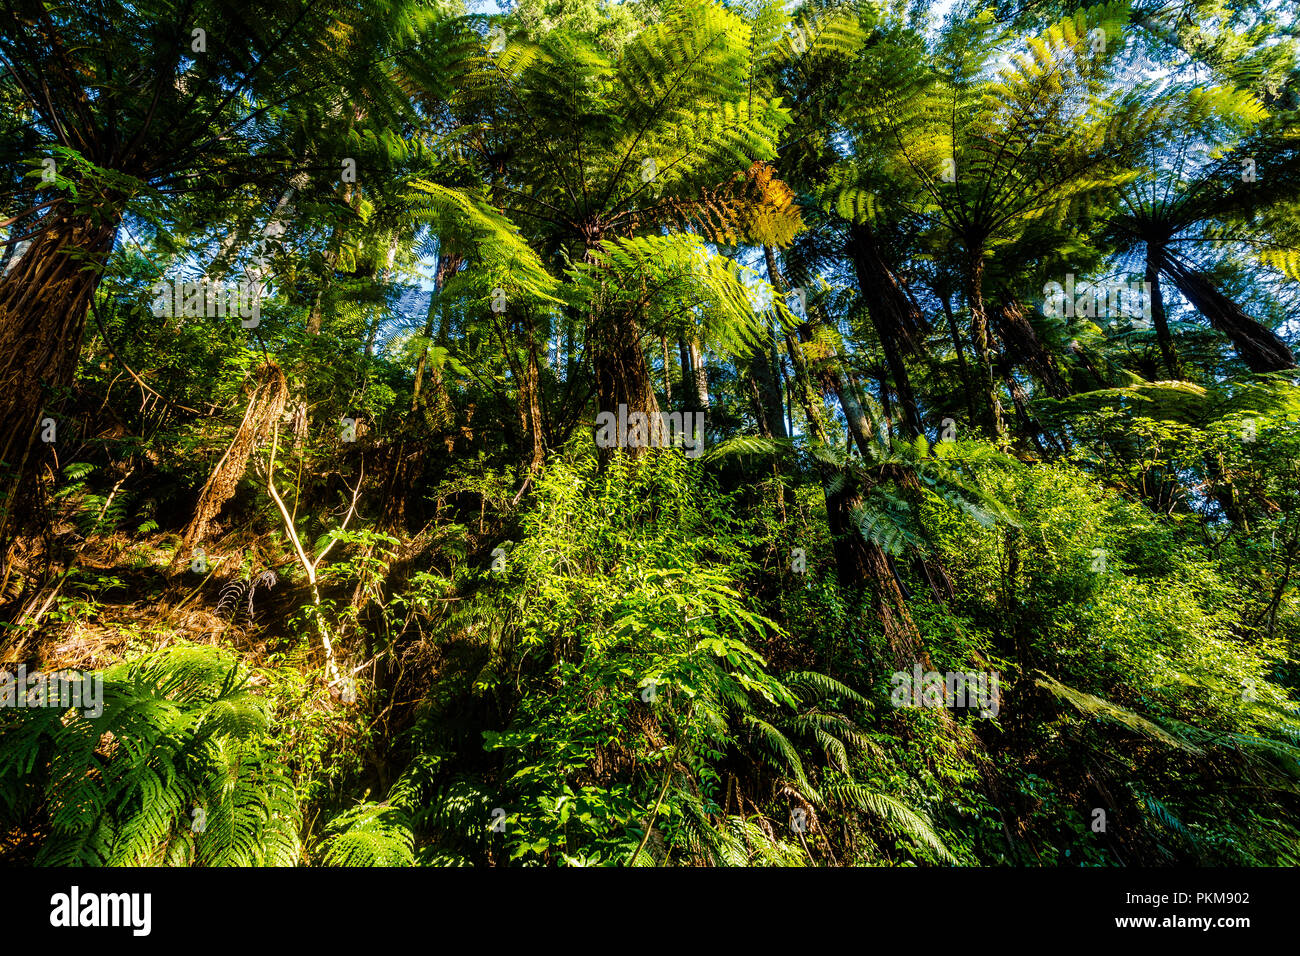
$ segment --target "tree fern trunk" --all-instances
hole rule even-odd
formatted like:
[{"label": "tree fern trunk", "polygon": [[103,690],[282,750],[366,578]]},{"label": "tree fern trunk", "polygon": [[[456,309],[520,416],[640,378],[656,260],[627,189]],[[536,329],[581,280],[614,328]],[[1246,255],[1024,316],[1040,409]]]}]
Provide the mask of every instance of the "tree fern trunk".
[{"label": "tree fern trunk", "polygon": [[962,341],[953,312],[949,294],[946,292],[939,297],[946,319],[957,360],[962,382],[962,388],[969,416],[972,422],[978,421],[978,405],[974,397],[972,381]]},{"label": "tree fern trunk", "polygon": [[545,463],[544,426],[540,389],[541,375],[537,353],[538,349],[530,322],[529,326],[526,359],[522,366],[518,400],[523,440],[523,469],[526,474],[533,474],[540,470]]},{"label": "tree fern trunk", "polygon": [[968,271],[968,305],[971,313],[972,336],[977,354],[976,358],[981,404],[981,416],[987,435],[1000,445],[1006,446],[1006,435],[996,380],[993,373],[993,359],[989,335],[989,324],[983,293],[984,262],[980,250],[975,250],[970,255]]},{"label": "tree fern trunk", "polygon": [[879,339],[892,383],[902,411],[902,422],[907,438],[914,438],[923,433],[920,415],[903,354],[904,349],[914,342],[920,328],[920,317],[915,314],[912,304],[899,286],[896,278],[882,257],[870,228],[864,224],[856,223],[851,226],[848,250],[857,277],[859,290]]},{"label": "tree fern trunk", "polygon": [[1272,331],[1246,314],[1243,309],[1213,286],[1204,274],[1193,269],[1166,250],[1162,258],[1164,270],[1187,300],[1206,318],[1215,329],[1229,338],[1242,361],[1254,372],[1263,373],[1296,368],[1296,361],[1288,346]]},{"label": "tree fern trunk", "polygon": [[761,431],[765,436],[783,438],[787,437],[785,425],[782,393],[777,368],[777,360],[774,349],[773,330],[765,325],[766,336],[764,341],[755,346],[750,358],[750,370],[756,391],[758,419]]},{"label": "tree fern trunk", "polygon": [[1033,326],[1029,321],[1026,308],[1018,301],[1009,299],[1002,302],[992,313],[998,335],[1004,344],[1007,360],[1013,365],[1023,366],[1039,380],[1047,394],[1054,398],[1063,398],[1070,394],[1070,389],[1050,353],[1043,344]]},{"label": "tree fern trunk", "polygon": [[1148,244],[1145,271],[1145,281],[1148,285],[1152,318],[1162,359],[1167,373],[1172,380],[1182,379],[1182,373],[1177,357],[1164,306],[1160,278],[1162,265],[1163,251],[1159,246]]},{"label": "tree fern trunk", "polygon": [[[884,553],[876,544],[865,539],[853,518],[853,513],[861,504],[861,496],[845,475],[836,472],[822,462],[819,467],[840,587],[850,599],[867,597],[881,625],[892,653],[899,666],[909,668],[917,661],[929,670],[929,660],[924,650],[920,634],[906,607],[906,601]],[[794,393],[800,397],[808,423],[809,437],[813,443],[825,445],[829,439],[819,392],[815,389],[800,348],[791,336],[787,335],[787,344],[795,372]]]},{"label": "tree fern trunk", "polygon": [[48,223],[0,282],[0,462],[6,469],[5,509],[0,514],[0,542],[6,540],[11,518],[24,499],[35,462],[34,446],[49,390],[71,385],[76,368],[88,310],[100,280],[102,267],[112,249],[121,217],[103,220],[51,213]]},{"label": "tree fern trunk", "polygon": [[[628,416],[640,412],[646,414],[650,430],[650,445],[662,444],[665,440],[652,374],[641,344],[640,325],[632,314],[598,318],[589,324],[598,410],[618,416],[620,404],[626,406]],[[638,458],[648,451],[648,447],[627,447],[627,453]],[[601,454],[606,457],[613,449],[601,449]]]},{"label": "tree fern trunk", "polygon": [[863,502],[856,490],[846,487],[837,492],[827,494],[826,499],[836,561],[837,575],[842,589],[851,594],[860,594],[865,591],[880,624],[895,664],[899,669],[910,670],[914,663],[920,663],[925,670],[931,670],[931,663],[918,629],[911,616],[897,578],[884,551],[875,543],[864,539],[853,516]]},{"label": "tree fern trunk", "polygon": [[[870,453],[867,448],[871,440],[870,424],[856,395],[854,383],[847,378],[834,353],[818,358],[815,363],[809,363],[801,345],[813,340],[813,324],[818,318],[816,310],[811,307],[808,319],[798,328],[799,346],[787,335],[792,361],[797,362],[797,375],[801,374],[810,384],[815,381],[824,392],[836,395],[848,422],[848,430],[865,456]],[[783,296],[790,289],[777,262],[774,250],[769,246],[764,246],[769,282]]]}]

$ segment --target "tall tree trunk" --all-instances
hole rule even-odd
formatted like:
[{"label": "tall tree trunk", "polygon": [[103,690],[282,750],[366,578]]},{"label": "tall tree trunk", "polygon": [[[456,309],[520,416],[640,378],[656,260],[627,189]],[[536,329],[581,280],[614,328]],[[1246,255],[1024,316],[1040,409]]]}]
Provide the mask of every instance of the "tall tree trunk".
[{"label": "tall tree trunk", "polygon": [[1183,375],[1177,356],[1164,305],[1160,279],[1163,252],[1160,246],[1148,242],[1145,269],[1145,281],[1148,285],[1152,318],[1164,366],[1171,380],[1180,380]]},{"label": "tall tree trunk", "polygon": [[757,417],[761,433],[767,437],[787,438],[781,385],[778,374],[773,331],[769,326],[765,326],[766,334],[763,341],[756,345],[750,356],[749,367],[755,390]]},{"label": "tall tree trunk", "polygon": [[682,380],[681,384],[682,396],[681,401],[685,411],[705,412],[709,407],[707,372],[704,366],[702,353],[698,340],[692,337],[686,337],[679,340],[679,352],[682,371]]},{"label": "tall tree trunk", "polygon": [[848,253],[854,266],[860,293],[881,344],[889,374],[902,411],[902,422],[908,438],[915,438],[924,432],[917,403],[903,355],[904,351],[916,347],[921,327],[920,318],[881,254],[874,235],[865,223],[853,223],[849,229]]},{"label": "tall tree trunk", "polygon": [[1040,453],[1046,455],[1047,451],[1042,442],[1042,426],[1028,411],[1028,398],[1015,376],[1014,366],[1003,349],[999,354],[998,368],[1003,381],[1012,399],[1014,410],[1021,434],[1028,436]]},{"label": "tall tree trunk", "polygon": [[[850,477],[818,462],[836,561],[837,578],[846,595],[859,597],[866,592],[893,655],[899,666],[909,668],[918,661],[928,670],[931,664],[922,644],[920,633],[910,615],[897,577],[882,549],[862,535],[852,515],[862,502],[861,493]],[[800,343],[787,332],[785,340],[796,376],[792,392],[802,403],[812,443],[828,445],[829,437],[819,390],[814,387],[813,375],[800,344],[811,340],[811,325],[805,321],[799,329]],[[846,403],[852,382],[842,382],[843,376],[833,376],[851,433],[861,448],[865,417],[856,402]],[[786,291],[786,284],[773,254],[768,254],[769,282],[782,294]],[[821,369],[824,385],[827,367],[823,362]]]},{"label": "tall tree trunk", "polygon": [[971,314],[972,334],[977,355],[976,359],[981,405],[980,411],[981,419],[988,436],[1001,446],[1006,446],[1006,435],[996,380],[994,376],[994,362],[990,343],[988,318],[983,293],[984,261],[981,250],[971,250],[968,266],[968,306]]},{"label": "tall tree trunk", "polygon": [[677,359],[681,365],[681,406],[687,411],[693,411],[694,407],[690,403],[690,399],[695,393],[695,374],[690,364],[692,353],[688,344],[684,338],[678,338],[677,343]]},{"label": "tall tree trunk", "polygon": [[[898,666],[906,670],[919,661],[928,671],[930,664],[919,631],[910,615],[897,578],[882,549],[862,535],[852,515],[862,504],[861,493],[850,477],[819,461],[819,466],[840,587],[849,597],[867,597],[882,627],[887,643]],[[803,406],[811,440],[816,444],[827,444],[829,439],[819,393],[814,387],[798,343],[787,334],[787,344],[795,373],[794,391]]]},{"label": "tall tree trunk", "polygon": [[1166,249],[1161,258],[1164,273],[1169,276],[1183,295],[1210,323],[1219,332],[1229,338],[1242,361],[1254,372],[1263,373],[1297,368],[1296,361],[1288,346],[1278,335],[1245,313],[1243,309],[1217,289],[1204,274],[1191,267]]},{"label": "tall tree trunk", "polygon": [[541,377],[538,356],[538,347],[530,313],[527,324],[526,358],[522,365],[518,399],[523,448],[523,469],[526,474],[533,474],[540,470],[545,462],[545,449],[544,440],[545,430],[541,400]]},{"label": "tall tree trunk", "polygon": [[[755,346],[750,358],[750,369],[757,394],[758,416],[760,429],[767,437],[786,437],[788,433],[783,420],[784,408],[778,371],[779,360],[776,345],[775,329],[767,325],[765,340]],[[784,293],[784,283],[775,260],[775,253],[770,245],[763,245],[769,274],[769,280],[774,287],[779,282]]]},{"label": "tall tree trunk", "polygon": [[663,365],[663,382],[666,407],[672,408],[672,381],[670,371],[670,355],[666,336],[661,335],[661,345]]},{"label": "tall tree trunk", "polygon": [[[602,318],[588,324],[598,410],[618,416],[620,405],[626,406],[628,417],[637,412],[646,414],[649,427],[649,445],[642,447],[626,447],[626,452],[636,458],[647,452],[649,446],[666,444],[653,378],[641,342],[640,326],[634,315],[623,314],[616,317]],[[601,456],[606,458],[614,449],[600,449]]]},{"label": "tall tree trunk", "polygon": [[[856,383],[847,375],[833,350],[816,360],[815,364],[807,362],[801,347],[797,348],[801,371],[819,384],[824,391],[836,395],[848,422],[848,429],[864,456],[870,456],[869,445],[874,439],[870,421],[857,397]],[[783,296],[789,289],[771,246],[764,246],[770,284]],[[798,327],[800,343],[812,342],[814,322],[821,320],[816,310],[809,306],[809,318]],[[787,341],[796,348],[787,333]]]},{"label": "tall tree trunk", "polygon": [[1012,298],[1003,301],[991,312],[997,332],[1004,345],[1004,357],[1009,366],[1022,366],[1028,369],[1041,383],[1045,391],[1053,398],[1063,398],[1070,394],[1070,389],[1047,348],[1042,343],[1028,317],[1027,311],[1023,305]]},{"label": "tall tree trunk", "polygon": [[0,281],[0,463],[6,471],[0,504],[0,547],[8,540],[14,515],[26,498],[35,464],[34,450],[49,391],[70,385],[76,370],[87,313],[117,233],[120,217],[96,220],[55,211],[49,214],[51,220]]},{"label": "tall tree trunk", "polygon": [[707,370],[698,338],[691,337],[687,342],[691,359],[692,383],[692,392],[691,396],[694,410],[698,412],[707,411],[710,406],[708,391]]},{"label": "tall tree trunk", "polygon": [[841,587],[851,593],[866,590],[873,609],[879,621],[896,666],[901,670],[909,670],[918,662],[926,672],[933,668],[919,631],[906,605],[906,600],[887,555],[878,545],[865,539],[853,519],[853,512],[862,505],[862,498],[855,488],[847,486],[839,491],[827,494],[826,500],[836,559],[837,574]]},{"label": "tall tree trunk", "polygon": [[963,345],[959,330],[955,319],[949,294],[945,293],[939,296],[951,337],[958,362],[968,414],[972,423],[979,421],[977,402],[974,396],[974,388]]}]

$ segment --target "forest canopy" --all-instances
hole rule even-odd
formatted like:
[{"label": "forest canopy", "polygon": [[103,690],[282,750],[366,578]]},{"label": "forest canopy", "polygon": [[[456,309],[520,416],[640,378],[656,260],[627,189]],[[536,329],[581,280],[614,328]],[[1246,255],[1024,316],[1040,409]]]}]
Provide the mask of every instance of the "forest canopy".
[{"label": "forest canopy", "polygon": [[532,0],[471,6],[452,0],[6,0],[0,27],[0,860],[36,866],[1300,866],[1300,14],[1282,0],[806,0]]}]

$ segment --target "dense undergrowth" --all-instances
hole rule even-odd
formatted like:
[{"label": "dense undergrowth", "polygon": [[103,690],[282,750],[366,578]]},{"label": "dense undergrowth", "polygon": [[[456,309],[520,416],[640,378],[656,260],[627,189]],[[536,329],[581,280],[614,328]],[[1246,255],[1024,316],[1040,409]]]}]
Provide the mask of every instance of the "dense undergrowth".
[{"label": "dense undergrowth", "polygon": [[[955,468],[970,458],[969,480],[1007,504],[1012,521],[991,526],[931,496],[920,504],[934,554],[945,560],[957,599],[946,605],[919,596],[912,609],[938,671],[991,668],[1001,676],[997,718],[890,706],[892,660],[879,626],[837,588],[829,545],[785,476],[760,481],[750,502],[721,490],[718,468],[672,452],[600,466],[589,449],[558,455],[537,479],[530,505],[508,515],[509,532],[432,570],[394,576],[396,540],[356,535],[331,567],[331,594],[367,580],[376,588],[365,608],[323,600],[332,629],[369,637],[355,655],[387,663],[361,669],[348,700],[321,689],[326,676],[301,653],[315,635],[309,621],[289,614],[256,646],[238,624],[206,637],[172,631],[163,648],[106,669],[103,722],[49,708],[20,710],[7,719],[2,748],[6,825],[28,834],[9,849],[43,863],[603,864],[1159,863],[1295,864],[1296,713],[1288,701],[1287,627],[1245,628],[1269,603],[1249,565],[1248,541],[1227,550],[1115,493],[1072,464],[1023,463],[962,444],[947,452]],[[128,608],[67,596],[58,605],[104,654],[142,645]],[[793,548],[806,550],[806,571],[790,570]],[[1093,832],[1095,811],[1106,812],[1106,832]],[[206,618],[219,621],[208,584]]]}]

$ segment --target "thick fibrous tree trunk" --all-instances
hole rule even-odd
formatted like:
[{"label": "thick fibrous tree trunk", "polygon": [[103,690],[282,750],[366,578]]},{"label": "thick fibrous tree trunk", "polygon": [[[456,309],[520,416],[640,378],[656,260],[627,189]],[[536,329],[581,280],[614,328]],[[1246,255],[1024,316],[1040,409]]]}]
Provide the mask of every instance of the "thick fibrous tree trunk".
[{"label": "thick fibrous tree trunk", "polygon": [[88,310],[100,279],[100,270],[114,244],[119,218],[99,222],[85,217],[64,216],[56,212],[0,282],[0,461],[9,473],[0,506],[0,542],[10,533],[9,521],[23,496],[33,463],[32,450],[49,390],[66,386],[73,381]]},{"label": "thick fibrous tree trunk", "polygon": [[[849,595],[867,594],[874,612],[880,621],[891,652],[901,668],[909,668],[918,661],[928,670],[930,665],[920,634],[907,609],[905,597],[882,549],[864,538],[852,516],[861,503],[861,495],[847,475],[835,472],[823,463],[819,463],[840,586]],[[796,376],[792,392],[803,405],[810,437],[815,443],[824,444],[828,441],[824,409],[799,343],[788,333],[785,339]],[[806,323],[800,333],[805,339],[811,336]],[[772,272],[772,278],[779,280],[779,272]],[[852,428],[854,418],[846,409]]]},{"label": "thick fibrous tree trunk", "polygon": [[881,255],[873,234],[867,224],[854,224],[850,227],[848,251],[855,270],[860,293],[879,339],[892,383],[902,410],[902,421],[908,438],[914,438],[923,433],[920,415],[903,352],[915,349],[922,327],[921,318]]},{"label": "thick fibrous tree trunk", "polygon": [[[640,326],[632,314],[606,317],[589,324],[590,348],[593,360],[597,405],[599,411],[619,415],[619,405],[626,406],[628,416],[638,411],[647,415],[650,431],[650,447],[666,443],[651,371],[641,344]],[[634,456],[644,455],[648,447],[628,447],[625,451]],[[601,455],[606,455],[613,449],[601,449]]]},{"label": "thick fibrous tree trunk", "polygon": [[750,357],[750,369],[756,393],[756,411],[760,431],[765,437],[786,438],[787,434],[785,424],[784,406],[772,331],[767,327],[765,340],[756,345]]},{"label": "thick fibrous tree trunk", "polygon": [[980,412],[987,434],[999,444],[1005,444],[1005,430],[996,380],[994,376],[994,363],[990,342],[988,317],[983,295],[984,262],[981,254],[977,251],[971,253],[967,278],[968,283],[967,300],[971,315],[972,335],[976,352],[977,375],[981,402]]},{"label": "thick fibrous tree trunk", "polygon": [[1160,263],[1161,253],[1158,246],[1148,244],[1145,271],[1145,279],[1148,289],[1149,301],[1153,323],[1156,331],[1158,344],[1166,371],[1172,380],[1182,379],[1182,373],[1175,349],[1164,306],[1160,280]]},{"label": "thick fibrous tree trunk", "polygon": [[826,499],[840,585],[848,591],[859,591],[865,585],[897,668],[907,670],[919,662],[926,671],[932,668],[919,631],[910,615],[901,588],[885,553],[878,545],[865,539],[859,531],[853,519],[853,513],[861,504],[861,497],[848,486],[838,492],[827,494]]},{"label": "thick fibrous tree trunk", "polygon": [[1028,318],[1025,308],[1018,302],[1012,300],[1003,302],[992,314],[998,334],[1005,346],[1007,361],[1014,366],[1024,366],[1041,382],[1046,392],[1053,398],[1062,398],[1070,395],[1070,389],[1050,353],[1042,343]]},{"label": "thick fibrous tree trunk", "polygon": [[1253,372],[1262,373],[1297,368],[1296,360],[1288,347],[1279,336],[1249,316],[1235,303],[1214,287],[1206,277],[1188,266],[1166,249],[1158,256],[1161,269],[1175,284],[1184,297],[1210,322],[1211,326],[1231,340],[1240,358]]}]

